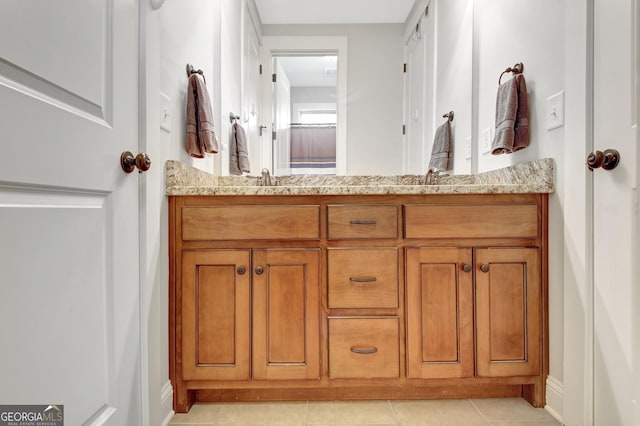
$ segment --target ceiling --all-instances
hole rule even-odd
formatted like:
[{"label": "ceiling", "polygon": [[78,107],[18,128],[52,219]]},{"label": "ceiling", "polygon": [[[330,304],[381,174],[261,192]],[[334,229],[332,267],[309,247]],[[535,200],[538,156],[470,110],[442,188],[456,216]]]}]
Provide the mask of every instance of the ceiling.
[{"label": "ceiling", "polygon": [[415,0],[255,0],[263,24],[334,24],[365,23],[404,23],[410,12]]}]

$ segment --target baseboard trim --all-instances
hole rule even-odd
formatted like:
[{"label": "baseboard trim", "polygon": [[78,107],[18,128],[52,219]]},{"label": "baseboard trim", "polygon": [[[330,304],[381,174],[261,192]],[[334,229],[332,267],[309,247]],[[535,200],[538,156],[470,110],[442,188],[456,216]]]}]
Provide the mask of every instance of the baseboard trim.
[{"label": "baseboard trim", "polygon": [[168,426],[172,419],[175,414],[173,407],[173,388],[170,380],[163,385],[160,393],[161,399],[160,404],[164,418],[161,414],[161,419],[163,417],[162,426]]},{"label": "baseboard trim", "polygon": [[563,383],[551,376],[548,376],[546,383],[546,401],[545,410],[553,417],[562,424],[563,422],[563,411],[564,389]]}]

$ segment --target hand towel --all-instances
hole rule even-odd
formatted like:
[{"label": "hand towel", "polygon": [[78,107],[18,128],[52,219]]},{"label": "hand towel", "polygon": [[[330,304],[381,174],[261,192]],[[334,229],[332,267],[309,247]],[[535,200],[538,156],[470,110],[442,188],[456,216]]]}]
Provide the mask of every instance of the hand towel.
[{"label": "hand towel", "polygon": [[529,143],[528,108],[527,92],[525,79],[522,74],[516,74],[513,78],[504,83],[499,86],[496,101],[496,107],[495,136],[492,145],[492,154],[497,155],[505,153],[509,154],[527,147]]},{"label": "hand towel", "polygon": [[432,149],[431,157],[428,168],[433,170],[435,169],[443,171],[449,169],[449,160],[452,156],[451,149],[451,130],[450,121],[448,120],[437,128]]},{"label": "hand towel", "polygon": [[231,175],[242,175],[243,172],[250,172],[250,168],[247,145],[246,136],[243,128],[235,122],[232,127],[232,131],[230,149],[230,157],[229,170]]},{"label": "hand towel", "polygon": [[196,72],[190,76],[188,81],[187,102],[187,111],[186,115],[187,125],[187,145],[186,149],[190,156],[197,158],[204,158],[206,153],[210,153],[214,154],[218,152],[218,142],[214,130],[214,125],[213,116],[210,99],[204,82]]}]

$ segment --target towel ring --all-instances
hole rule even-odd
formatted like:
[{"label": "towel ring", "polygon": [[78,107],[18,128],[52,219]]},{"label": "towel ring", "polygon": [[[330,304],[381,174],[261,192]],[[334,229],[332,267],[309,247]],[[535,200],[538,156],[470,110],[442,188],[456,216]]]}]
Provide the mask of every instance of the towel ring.
[{"label": "towel ring", "polygon": [[520,74],[523,72],[524,66],[522,62],[517,62],[513,67],[509,67],[504,70],[500,75],[498,84],[500,85],[501,83],[501,79],[504,74],[510,72],[514,74]]},{"label": "towel ring", "polygon": [[186,66],[186,72],[188,77],[195,73],[201,75],[206,85],[206,79],[202,70],[203,69],[200,69],[196,70],[193,66],[193,65],[188,63]]},{"label": "towel ring", "polygon": [[455,112],[451,111],[450,112],[443,115],[443,118],[447,118],[449,122],[453,121],[454,117],[454,113]]}]

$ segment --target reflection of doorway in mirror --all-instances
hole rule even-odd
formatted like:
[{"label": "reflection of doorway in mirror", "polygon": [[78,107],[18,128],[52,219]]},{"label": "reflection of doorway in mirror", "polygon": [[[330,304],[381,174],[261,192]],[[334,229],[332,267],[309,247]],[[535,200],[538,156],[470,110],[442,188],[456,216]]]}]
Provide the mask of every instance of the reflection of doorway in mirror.
[{"label": "reflection of doorway in mirror", "polygon": [[276,174],[336,174],[337,82],[336,76],[337,68],[337,56],[324,54],[306,55],[275,56],[273,66],[276,74],[273,90],[274,95],[273,112],[275,133],[273,137],[273,169]]}]

